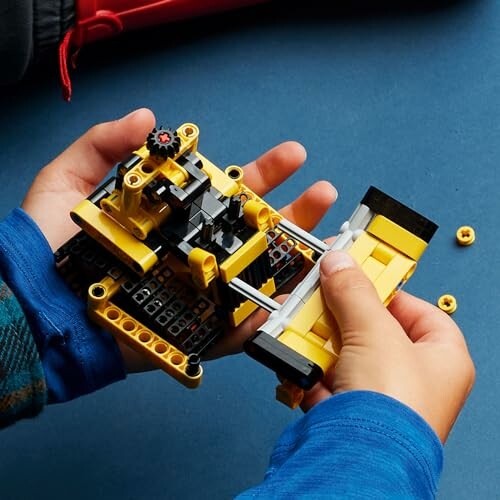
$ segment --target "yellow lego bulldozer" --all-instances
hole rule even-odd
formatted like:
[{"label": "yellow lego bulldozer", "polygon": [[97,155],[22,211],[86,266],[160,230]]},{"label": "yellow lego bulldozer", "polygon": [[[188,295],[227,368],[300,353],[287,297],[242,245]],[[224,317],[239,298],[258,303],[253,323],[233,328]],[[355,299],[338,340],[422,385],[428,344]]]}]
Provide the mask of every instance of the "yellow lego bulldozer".
[{"label": "yellow lego bulldozer", "polygon": [[[71,217],[83,230],[56,251],[56,265],[71,287],[87,301],[89,314],[93,320],[186,386],[193,388],[200,384],[202,376],[201,357],[232,326],[237,326],[259,307],[270,311],[269,318],[243,346],[249,355],[276,372],[284,382],[278,387],[277,398],[293,408],[300,403],[302,391],[310,388],[335,364],[341,346],[334,319],[325,308],[319,286],[319,262],[324,254],[332,249],[342,249],[349,252],[373,282],[383,303],[387,304],[415,270],[416,264],[437,228],[435,224],[377,189],[371,186],[349,220],[343,224],[331,247],[285,219],[244,184],[243,169],[232,165],[223,171],[197,151],[199,132],[197,125],[186,123],[177,129],[157,128],[150,133],[144,146],[118,165],[116,174],[72,210]],[[300,275],[300,281],[281,305],[272,297]]]}]

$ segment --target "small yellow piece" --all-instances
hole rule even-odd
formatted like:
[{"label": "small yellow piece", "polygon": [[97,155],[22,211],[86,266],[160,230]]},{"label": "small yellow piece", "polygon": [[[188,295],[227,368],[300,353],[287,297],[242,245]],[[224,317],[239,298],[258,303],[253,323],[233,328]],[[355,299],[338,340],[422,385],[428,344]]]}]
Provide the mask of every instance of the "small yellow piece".
[{"label": "small yellow piece", "polygon": [[456,235],[457,243],[462,246],[468,246],[474,243],[475,239],[475,232],[473,228],[469,226],[462,226],[457,230]]},{"label": "small yellow piece", "polygon": [[276,387],[276,399],[292,409],[296,409],[302,401],[304,395],[304,391],[290,382],[286,380],[284,382]]},{"label": "small yellow piece", "polygon": [[217,264],[216,257],[209,252],[201,248],[196,247],[192,249],[188,256],[188,263],[191,270],[193,281],[198,288],[202,289],[206,289],[211,281],[219,276],[219,270]]},{"label": "small yellow piece", "polygon": [[269,229],[273,229],[274,225],[272,215],[273,215],[268,205],[258,200],[250,199],[243,206],[244,219],[247,225],[260,231],[266,231]]},{"label": "small yellow piece", "polygon": [[224,172],[229,178],[236,182],[240,185],[242,181],[244,176],[244,172],[243,169],[238,166],[233,165],[226,168]]},{"label": "small yellow piece", "polygon": [[438,299],[438,303],[437,304],[439,308],[448,314],[451,314],[455,312],[457,308],[457,302],[454,296],[453,296],[449,294],[445,294]]}]

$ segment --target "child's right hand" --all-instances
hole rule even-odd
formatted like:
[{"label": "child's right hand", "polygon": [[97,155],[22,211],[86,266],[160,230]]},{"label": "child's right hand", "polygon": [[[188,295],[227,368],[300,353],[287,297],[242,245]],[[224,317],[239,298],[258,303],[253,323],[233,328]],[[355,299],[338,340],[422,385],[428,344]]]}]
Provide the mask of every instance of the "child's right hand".
[{"label": "child's right hand", "polygon": [[399,292],[387,309],[382,304],[372,284],[346,252],[332,252],[321,261],[321,284],[325,300],[338,322],[343,344],[339,360],[333,370],[305,396],[302,407],[306,410],[333,394],[356,390],[366,390],[381,393],[396,399],[413,409],[429,423],[441,440],[445,441],[474,384],[475,370],[462,333],[450,317],[432,305],[404,292]]}]

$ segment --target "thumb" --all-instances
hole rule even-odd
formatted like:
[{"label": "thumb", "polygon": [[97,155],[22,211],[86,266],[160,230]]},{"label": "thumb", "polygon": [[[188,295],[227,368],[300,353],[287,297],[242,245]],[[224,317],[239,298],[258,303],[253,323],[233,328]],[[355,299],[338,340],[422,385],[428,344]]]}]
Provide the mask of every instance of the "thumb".
[{"label": "thumb", "polygon": [[96,125],[90,129],[69,147],[57,158],[53,161],[49,167],[70,174],[76,175],[89,184],[94,185],[101,181],[116,162],[123,160],[135,149],[143,144],[149,131],[154,127],[155,119],[153,114],[150,110],[143,108],[135,111],[117,120]]},{"label": "thumb", "polygon": [[330,251],[321,261],[320,272],[322,292],[326,303],[337,321],[344,345],[352,342],[354,338],[359,339],[360,334],[374,329],[374,324],[379,331],[382,323],[387,321],[387,312],[380,299],[372,283],[348,253],[341,251]]}]

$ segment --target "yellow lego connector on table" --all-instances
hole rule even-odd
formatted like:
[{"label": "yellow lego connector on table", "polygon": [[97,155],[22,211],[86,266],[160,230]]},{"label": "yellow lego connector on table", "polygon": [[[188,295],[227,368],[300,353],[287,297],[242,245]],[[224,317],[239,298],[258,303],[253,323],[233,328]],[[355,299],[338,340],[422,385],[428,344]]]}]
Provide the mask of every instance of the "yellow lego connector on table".
[{"label": "yellow lego connector on table", "polygon": [[475,241],[476,236],[475,235],[475,230],[470,226],[462,226],[457,229],[456,234],[456,239],[458,244],[462,246],[468,246],[472,245]]},{"label": "yellow lego connector on table", "polygon": [[440,297],[439,298],[437,302],[438,307],[443,311],[450,315],[454,313],[457,309],[458,305],[456,299],[453,295],[449,294],[445,294]]}]

